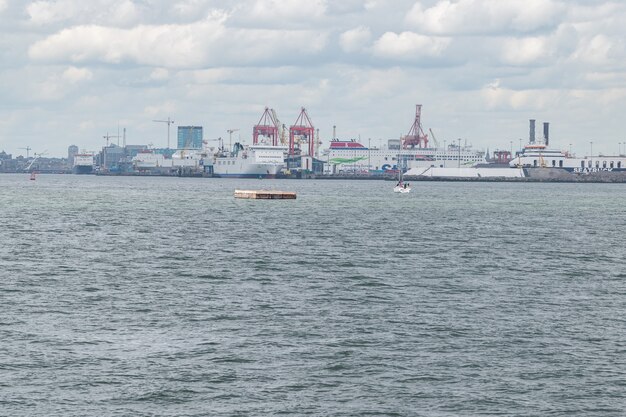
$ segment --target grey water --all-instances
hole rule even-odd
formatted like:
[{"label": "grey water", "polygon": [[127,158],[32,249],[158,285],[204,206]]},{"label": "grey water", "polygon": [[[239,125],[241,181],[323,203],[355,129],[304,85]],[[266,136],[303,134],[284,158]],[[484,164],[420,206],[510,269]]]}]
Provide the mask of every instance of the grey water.
[{"label": "grey water", "polygon": [[[42,175],[30,182],[27,175],[0,175],[0,416],[128,416],[283,415],[356,416],[561,415],[599,416],[626,415],[626,187],[619,184],[463,183],[414,182],[411,194],[393,194],[393,183],[381,181],[261,180],[71,176]],[[267,188],[298,192],[297,201],[235,200],[232,195],[235,188]]]}]

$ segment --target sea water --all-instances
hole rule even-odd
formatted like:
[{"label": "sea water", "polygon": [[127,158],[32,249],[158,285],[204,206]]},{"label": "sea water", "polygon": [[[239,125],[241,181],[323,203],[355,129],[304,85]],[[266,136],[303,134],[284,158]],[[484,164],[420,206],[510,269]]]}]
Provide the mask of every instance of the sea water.
[{"label": "sea water", "polygon": [[[626,414],[626,186],[617,184],[469,183],[413,182],[411,194],[393,194],[393,181],[256,180],[39,175],[34,182],[26,175],[0,175],[0,416],[40,416],[369,415],[557,415],[604,416]],[[296,191],[297,200],[235,200],[232,193],[236,188]]]}]

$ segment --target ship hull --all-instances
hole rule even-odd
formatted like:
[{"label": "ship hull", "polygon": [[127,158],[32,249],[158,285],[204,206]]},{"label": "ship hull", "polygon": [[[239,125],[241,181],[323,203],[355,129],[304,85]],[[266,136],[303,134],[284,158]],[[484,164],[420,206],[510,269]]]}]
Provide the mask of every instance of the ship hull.
[{"label": "ship hull", "polygon": [[271,179],[275,179],[277,175],[275,174],[249,174],[251,173],[245,174],[241,173],[241,174],[237,173],[225,174],[218,174],[214,173],[213,175],[214,177],[223,178],[256,178]]},{"label": "ship hull", "polygon": [[74,174],[82,175],[91,174],[93,173],[93,166],[75,166],[73,170]]},{"label": "ship hull", "polygon": [[214,171],[213,175],[216,177],[245,178],[276,178],[278,173],[285,165],[247,164],[245,162],[240,164],[222,166],[218,165],[214,166]]}]

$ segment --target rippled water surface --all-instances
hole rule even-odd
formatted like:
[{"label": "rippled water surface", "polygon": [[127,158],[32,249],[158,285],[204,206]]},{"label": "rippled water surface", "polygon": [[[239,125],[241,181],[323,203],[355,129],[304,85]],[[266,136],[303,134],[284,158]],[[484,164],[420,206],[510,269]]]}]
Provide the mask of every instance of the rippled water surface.
[{"label": "rippled water surface", "polygon": [[[25,175],[0,175],[0,416],[39,416],[370,415],[624,415],[626,411],[626,186],[615,184],[414,183],[411,195],[392,194],[393,183],[378,181],[281,181],[40,175],[34,182]],[[296,201],[254,201],[233,199],[233,189],[265,187],[298,192]]]}]

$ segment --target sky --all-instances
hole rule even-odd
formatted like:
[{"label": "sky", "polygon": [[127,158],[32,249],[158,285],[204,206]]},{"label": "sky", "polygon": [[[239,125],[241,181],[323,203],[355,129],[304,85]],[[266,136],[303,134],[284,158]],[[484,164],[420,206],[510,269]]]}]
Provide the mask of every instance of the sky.
[{"label": "sky", "polygon": [[590,0],[218,0],[0,0],[0,151],[25,156],[25,146],[52,156],[67,156],[67,147],[75,143],[81,150],[96,151],[106,144],[105,137],[127,128],[127,143],[167,146],[167,124],[152,121],[172,118],[171,145],[175,146],[177,125],[201,125],[211,147],[218,137],[229,138],[228,129],[238,129],[232,137],[250,144],[253,125],[258,122],[266,106],[275,109],[282,124],[294,124],[302,107],[306,108],[326,148],[336,126],[338,138],[355,138],[373,146],[408,133],[415,116],[415,104],[422,104],[422,124],[427,133],[431,128],[439,143],[463,140],[478,149],[516,149],[528,139],[528,119],[551,123],[551,145],[561,149],[571,149],[579,155],[626,152],[626,125],[623,121],[626,95],[626,2]]}]

